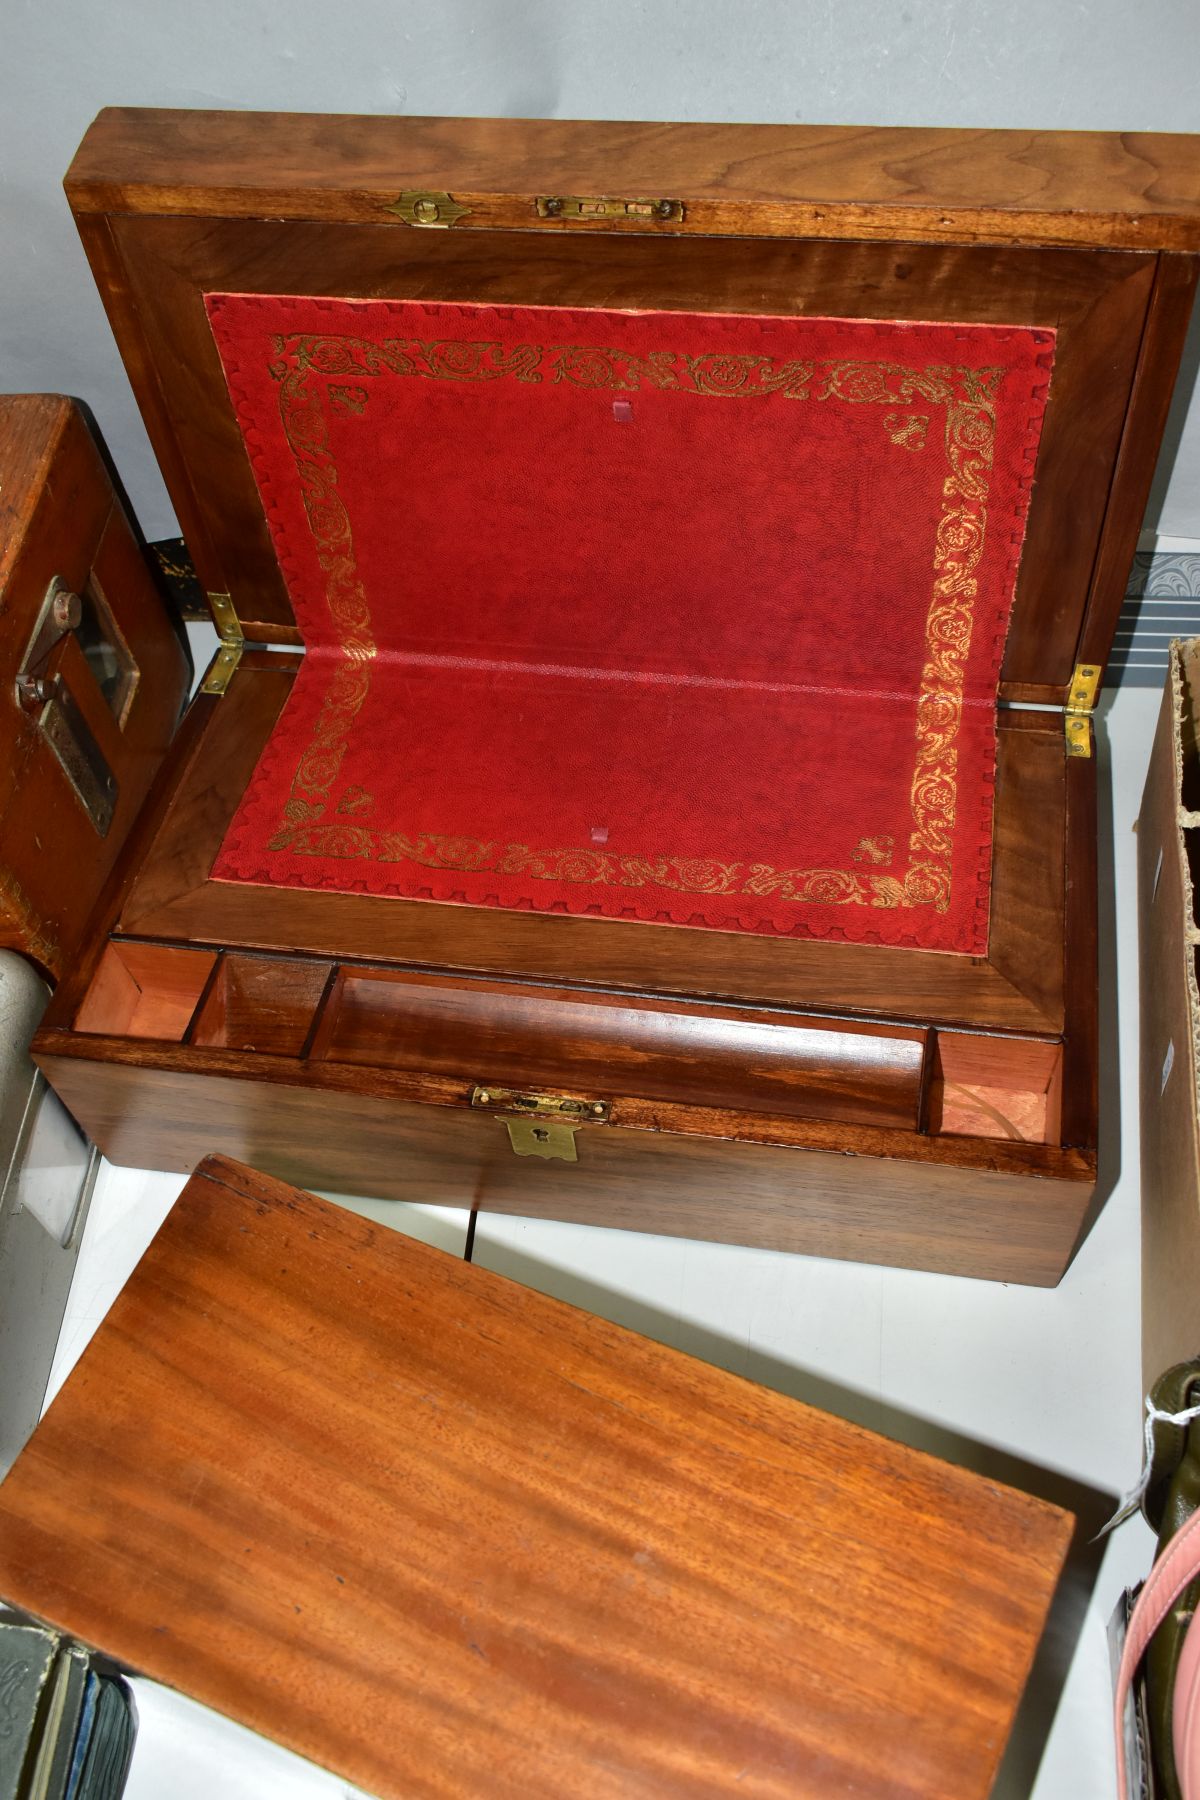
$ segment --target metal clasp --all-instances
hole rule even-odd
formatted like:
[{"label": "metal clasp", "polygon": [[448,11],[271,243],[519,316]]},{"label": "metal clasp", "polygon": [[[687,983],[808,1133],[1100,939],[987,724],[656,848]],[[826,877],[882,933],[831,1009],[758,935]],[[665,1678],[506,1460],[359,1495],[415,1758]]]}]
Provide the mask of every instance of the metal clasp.
[{"label": "metal clasp", "polygon": [[537,197],[535,203],[538,217],[568,220],[617,219],[651,223],[682,223],[684,215],[683,202],[671,199],[627,198],[600,196],[556,195]]},{"label": "metal clasp", "polygon": [[584,1125],[607,1123],[612,1103],[602,1100],[526,1092],[488,1086],[476,1086],[471,1093],[471,1108],[494,1112],[507,1129],[511,1146],[515,1154],[575,1162],[579,1156],[574,1134]]}]

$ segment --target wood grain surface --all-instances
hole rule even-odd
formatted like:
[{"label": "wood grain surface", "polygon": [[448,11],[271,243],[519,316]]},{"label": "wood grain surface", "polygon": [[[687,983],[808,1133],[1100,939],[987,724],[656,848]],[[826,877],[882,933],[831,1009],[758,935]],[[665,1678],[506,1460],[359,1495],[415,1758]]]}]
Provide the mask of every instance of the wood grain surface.
[{"label": "wood grain surface", "polygon": [[1195,256],[1163,255],[1158,258],[1156,276],[1129,398],[1105,521],[1100,538],[1076,661],[1104,667],[1107,663],[1149,497],[1195,299],[1200,263]]},{"label": "wood grain surface", "polygon": [[[52,978],[62,975],[169,745],[186,691],[189,665],[81,410],[64,396],[34,394],[0,397],[0,945],[22,950]],[[61,679],[117,784],[113,820],[104,836],[97,831],[35,719],[18,701],[15,680],[54,576],[108,614],[107,635],[121,643],[137,669],[136,683],[117,720],[73,634],[60,638],[42,673]]]},{"label": "wood grain surface", "polygon": [[916,1128],[927,1034],[920,1029],[807,1019],[802,1015],[715,1008],[538,986],[456,980],[381,969],[340,971],[310,1050],[313,1059],[474,1077],[482,1069],[493,1084],[628,1093],[647,1098],[876,1125]]},{"label": "wood grain surface", "polygon": [[1037,1500],[861,1431],[214,1157],[197,1173],[0,1491],[0,1590],[12,1601],[389,1800],[424,1796],[787,1797],[867,1794],[874,1800],[981,1800],[989,1789],[1070,1535],[1070,1518]]},{"label": "wood grain surface", "polygon": [[[1159,259],[1151,255],[1099,250],[694,236],[661,240],[644,235],[426,231],[332,219],[320,222],[230,217],[218,206],[211,216],[78,215],[97,281],[182,525],[206,589],[231,592],[250,639],[295,642],[294,618],[203,303],[204,294],[225,291],[521,304],[963,322],[1046,327],[1056,331],[1054,366],[1003,673],[1004,697],[1061,704],[1069,681],[1101,531],[1110,515],[1141,519],[1145,501],[1131,508],[1112,479]],[[1145,402],[1170,391],[1173,363],[1155,386],[1161,355],[1147,360]],[[1103,587],[1119,607],[1125,569]],[[1125,485],[1142,480],[1140,467],[1130,467]]]},{"label": "wood grain surface", "polygon": [[43,1029],[35,1041],[35,1059],[88,1135],[118,1164],[190,1172],[215,1148],[280,1177],[321,1190],[577,1222],[1043,1286],[1057,1285],[1075,1252],[1096,1179],[1096,1152],[1036,1143],[925,1134],[622,1099],[613,1105],[610,1124],[579,1129],[576,1164],[515,1156],[502,1120],[469,1107],[469,1086],[460,1081],[192,1046],[162,1045]]},{"label": "wood grain surface", "polygon": [[[1095,760],[1064,758],[1061,722],[1046,713],[1006,712],[999,721],[990,948],[980,959],[284,890],[211,882],[212,859],[291,683],[292,655],[249,650],[225,698],[194,706],[147,817],[38,1040],[40,1057],[116,1157],[188,1167],[214,1142],[291,1177],[408,1196],[423,1182],[438,1196],[542,1213],[1037,1281],[1055,1281],[1070,1257],[1097,1161]],[[1188,320],[1200,249],[1200,139],[1138,135],[314,117],[113,110],[92,126],[66,181],[72,207],[204,585],[232,593],[248,636],[293,645],[298,635],[202,305],[217,290],[1043,325],[1056,331],[1054,368],[1001,687],[1003,699],[1061,703],[1075,662],[1105,663]],[[830,1017],[939,1035],[949,1029],[1004,1034],[989,1081],[987,1037],[965,1085],[927,1054],[916,1086],[914,1045],[874,1050],[849,1084],[826,1067],[827,1104],[733,1053],[734,1007],[796,1013],[795,1028],[821,1033]],[[613,1130],[586,1138],[579,1169],[530,1172],[507,1151],[501,1125],[462,1114],[474,1047],[527,1084],[614,1097]],[[540,217],[535,198],[550,192],[677,198],[683,219]],[[193,953],[178,992],[141,983],[111,934]],[[401,190],[448,190],[467,211],[449,230],[418,229],[391,211]],[[1028,1079],[1017,1035],[1053,1041],[1045,1086]],[[1035,1144],[980,1137],[980,1097]],[[397,969],[391,1007],[360,965]],[[672,1007],[691,1046],[666,1045]],[[916,1130],[885,1127],[915,1109]]]},{"label": "wood grain surface", "polygon": [[[933,241],[1084,243],[1143,249],[1200,250],[1200,138],[1167,134],[423,118],[109,108],[92,124],[66,179],[76,210],[209,213],[303,219],[344,218],[401,224],[388,210],[402,190],[448,190],[471,211],[453,229],[519,227],[554,233],[612,230],[612,219],[539,219],[534,201],[545,193],[681,199],[685,231]],[[627,231],[662,232],[656,220],[623,220]]]}]

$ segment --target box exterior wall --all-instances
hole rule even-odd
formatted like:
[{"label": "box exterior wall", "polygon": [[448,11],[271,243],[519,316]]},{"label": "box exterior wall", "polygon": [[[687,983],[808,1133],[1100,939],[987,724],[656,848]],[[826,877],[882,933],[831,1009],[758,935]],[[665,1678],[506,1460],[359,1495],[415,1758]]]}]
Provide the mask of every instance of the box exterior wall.
[{"label": "box exterior wall", "polygon": [[1186,741],[1194,742],[1195,721],[1183,671],[1184,656],[1200,657],[1200,642],[1174,647],[1138,825],[1139,936],[1141,983],[1141,1105],[1143,1384],[1147,1390],[1166,1368],[1200,1351],[1200,1120],[1197,1103],[1197,1056],[1200,1040],[1194,961],[1198,936],[1185,833],[1200,820],[1182,807]]},{"label": "box exterior wall", "polygon": [[1081,1157],[1075,1174],[1049,1176],[802,1148],[605,1125],[579,1128],[577,1164],[514,1155],[502,1119],[454,1107],[415,1103],[371,1094],[46,1054],[37,1059],[61,1096],[110,1158],[119,1164],[189,1171],[211,1150],[244,1158],[266,1172],[313,1189],[481,1209],[1045,1286],[1058,1282],[1081,1234],[1093,1192],[1090,1161]]},{"label": "box exterior wall", "polygon": [[[57,395],[0,396],[0,924],[0,943],[25,955],[53,982],[69,969],[99,892],[116,862],[174,733],[190,677],[188,657],[151,576],[134,529],[116,496],[99,446],[78,404]],[[104,647],[123,670],[125,691],[106,697],[79,632],[90,607]],[[77,607],[74,625],[43,626],[53,594]],[[40,700],[29,692],[35,680],[43,686]]]}]

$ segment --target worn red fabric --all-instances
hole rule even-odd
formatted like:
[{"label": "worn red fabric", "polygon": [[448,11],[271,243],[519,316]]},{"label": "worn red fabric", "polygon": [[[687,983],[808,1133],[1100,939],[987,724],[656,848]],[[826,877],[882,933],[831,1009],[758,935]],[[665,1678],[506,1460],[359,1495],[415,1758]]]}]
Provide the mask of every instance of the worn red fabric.
[{"label": "worn red fabric", "polygon": [[208,316],[308,654],[213,868],[218,879],[983,954],[987,940],[996,691],[1053,355],[1053,331],[1029,328],[228,295],[208,296]]}]

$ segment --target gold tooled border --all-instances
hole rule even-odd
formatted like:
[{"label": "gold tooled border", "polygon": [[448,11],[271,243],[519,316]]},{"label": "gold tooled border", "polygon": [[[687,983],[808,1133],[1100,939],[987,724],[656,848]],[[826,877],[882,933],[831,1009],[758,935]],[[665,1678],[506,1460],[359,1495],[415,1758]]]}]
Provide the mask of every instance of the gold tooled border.
[{"label": "gold tooled border", "polygon": [[[283,431],[295,463],[306,515],[326,583],[326,600],[343,655],[320,709],[312,740],[299,760],[270,851],[338,859],[407,860],[424,867],[521,875],[560,883],[663,888],[684,893],[769,896],[795,902],[948,909],[957,788],[957,745],[977,588],[976,571],[984,546],[995,437],[995,398],[1005,370],[937,365],[921,370],[890,362],[779,359],[753,354],[651,352],[642,357],[607,348],[400,340],[373,343],[352,336],[300,334],[274,337],[271,375],[276,380]],[[946,465],[918,700],[908,865],[900,872],[798,868],[670,855],[621,855],[594,849],[533,850],[526,846],[429,833],[386,832],[345,820],[321,822],[369,685],[375,650],[366,595],[357,569],[350,518],[339,491],[323,396],[348,413],[362,413],[370,390],[362,382],[381,375],[439,380],[540,382],[546,375],[582,387],[635,391],[642,387],[727,398],[765,396],[886,406],[883,425],[892,442],[910,451],[923,449],[930,420],[913,406],[944,406]]]}]

